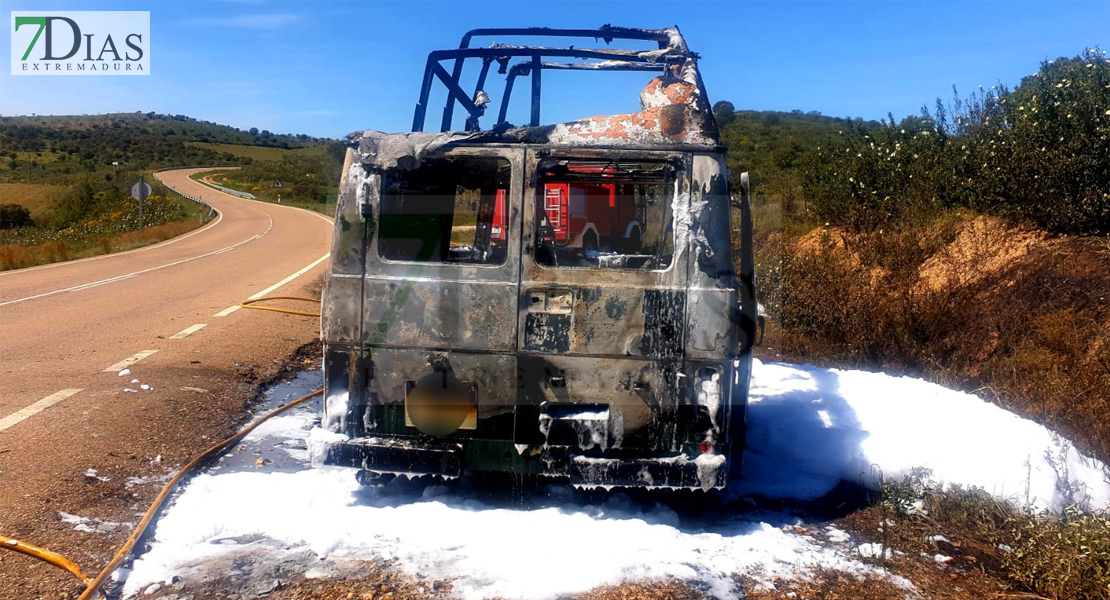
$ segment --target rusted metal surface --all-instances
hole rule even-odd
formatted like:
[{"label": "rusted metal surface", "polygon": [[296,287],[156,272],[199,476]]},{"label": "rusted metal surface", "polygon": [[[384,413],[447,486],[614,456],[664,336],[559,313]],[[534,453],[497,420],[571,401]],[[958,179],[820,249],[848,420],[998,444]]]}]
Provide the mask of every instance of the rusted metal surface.
[{"label": "rusted metal surface", "polygon": [[[739,465],[756,309],[748,207],[742,198],[741,256],[733,257],[729,190],[724,155],[696,62],[677,29],[639,30],[606,27],[598,30],[477,30],[466,35],[458,50],[431,53],[412,133],[387,134],[371,131],[352,133],[339,196],[333,252],[323,300],[326,384],[324,426],[351,439],[330,452],[331,462],[383,473],[413,468],[413,472],[456,476],[460,470],[498,470],[568,478],[579,485],[709,488],[722,486]],[[641,111],[539,126],[540,71],[553,69],[657,72],[640,92]],[[495,62],[506,77],[506,102],[515,77],[532,76],[534,123],[521,128],[502,123],[485,132],[477,129],[490,97],[483,88]],[[543,35],[645,40],[659,46],[645,51],[496,45],[469,49],[471,37],[538,32]],[[430,433],[411,413],[435,414],[436,389],[419,388],[431,381],[453,382],[454,389],[468,389],[475,422]],[[438,79],[449,88],[443,123],[449,128],[455,103],[467,108],[466,131],[421,132],[430,84]],[[588,220],[558,245],[551,238],[553,211],[565,209],[572,219]],[[483,61],[474,93],[461,92],[461,63],[469,58]],[[563,185],[572,195],[561,208],[548,206],[551,185]],[[630,202],[637,213],[615,220],[618,202]],[[543,57],[588,59],[577,63],[544,62]],[[451,71],[438,63],[454,59]]]}]

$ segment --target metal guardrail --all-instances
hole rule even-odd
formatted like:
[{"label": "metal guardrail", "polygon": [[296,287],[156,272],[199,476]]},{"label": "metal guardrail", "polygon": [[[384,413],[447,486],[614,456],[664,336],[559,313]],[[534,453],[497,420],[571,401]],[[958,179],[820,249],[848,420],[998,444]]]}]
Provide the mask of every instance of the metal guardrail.
[{"label": "metal guardrail", "polygon": [[191,195],[180,192],[163,183],[167,190],[176,195],[204,206],[208,208],[208,214],[205,220],[210,219],[218,213],[211,205],[199,198]]},{"label": "metal guardrail", "polygon": [[201,168],[208,169],[221,169],[240,168],[244,165],[194,165],[192,166],[177,166],[160,168],[155,170],[155,172],[162,172],[174,170],[199,169]]},{"label": "metal guardrail", "polygon": [[[207,219],[211,219],[218,212],[209,204],[200,198],[177,190],[165,182],[160,181],[161,184],[168,190],[174,194],[186,199],[202,205],[208,207],[209,210]],[[169,167],[156,170],[155,172],[161,172],[181,169],[190,167]]]},{"label": "metal guardrail", "polygon": [[[208,186],[228,194],[247,199],[254,200],[258,199],[252,194],[236,190],[206,181],[202,180],[195,180],[200,183]],[[212,166],[204,165],[199,166],[169,167],[156,170],[156,172],[162,172],[172,170],[194,169],[201,168],[213,169],[228,168],[238,168],[243,165],[216,165]]]},{"label": "metal guardrail", "polygon": [[222,186],[203,180],[196,180],[198,182],[228,194],[239,197],[252,200],[256,200],[256,197],[252,194],[236,190]]}]

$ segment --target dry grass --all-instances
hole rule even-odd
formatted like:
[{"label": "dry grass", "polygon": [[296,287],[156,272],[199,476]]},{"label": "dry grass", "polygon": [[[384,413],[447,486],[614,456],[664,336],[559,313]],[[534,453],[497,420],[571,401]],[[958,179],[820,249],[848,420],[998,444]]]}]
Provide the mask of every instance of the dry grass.
[{"label": "dry grass", "polygon": [[[991,598],[1022,598],[1022,591],[1011,584],[1000,570],[997,547],[971,535],[973,530],[924,520],[893,520],[880,505],[854,513],[838,521],[837,526],[852,534],[857,543],[869,542],[882,543],[893,551],[891,558],[876,562],[892,574],[903,577],[912,582],[922,597],[934,600],[979,600]],[[857,593],[841,593],[840,598],[883,599],[905,597],[904,593],[876,586],[874,582],[864,582]],[[932,541],[934,535],[942,535],[952,543]],[[813,598],[828,598],[825,594],[811,594],[798,597]],[[940,564],[934,557],[938,554],[950,559]],[[852,585],[850,580],[840,585]],[[887,526],[883,528],[879,525],[885,522]]]},{"label": "dry grass", "polygon": [[[810,599],[831,600],[889,600],[909,597],[906,590],[900,588],[889,579],[877,576],[857,576],[832,569],[819,569],[809,577],[792,579],[776,578],[770,588],[760,585],[752,578],[745,576],[738,577],[744,600],[806,600]],[[975,596],[926,596],[932,598],[980,598]]]},{"label": "dry grass", "polygon": [[[861,541],[879,542],[894,550],[894,557],[883,564],[891,572],[908,578],[929,598],[966,597],[1018,597],[1082,600],[1110,600],[1110,516],[1068,509],[1059,514],[1037,513],[1017,509],[980,489],[952,487],[943,490],[924,473],[895,482],[884,482],[882,498],[873,506],[842,518],[837,524]],[[921,510],[903,510],[915,499],[921,500]],[[962,590],[973,593],[952,596],[950,592]]]},{"label": "dry grass", "polygon": [[195,219],[190,218],[183,220],[145,228],[144,232],[132,231],[110,239],[110,245],[114,252],[161,242],[193,230],[199,227],[200,223]]},{"label": "dry grass", "polygon": [[[829,365],[866,367],[914,375],[977,394],[1063,434],[1083,452],[1105,461],[1110,460],[1110,239],[1057,236],[987,218],[949,213],[918,224],[868,234],[823,227],[786,240],[782,247],[781,320],[770,328],[781,332],[784,357]],[[884,565],[893,572],[911,579],[928,598],[1012,597],[1093,600],[1110,600],[1110,522],[1105,515],[1069,511],[1055,516],[1018,511],[975,489],[926,493],[928,515],[905,516],[881,533],[875,526],[890,517],[889,502],[845,517],[842,525],[863,540],[884,542],[905,553]],[[778,592],[793,591],[800,597],[890,597],[837,580],[818,590],[809,581],[778,588]],[[924,538],[939,533],[954,541],[942,548]],[[941,568],[930,559],[937,552],[954,558]]]},{"label": "dry grass", "polygon": [[0,245],[0,270],[16,269],[123,251],[164,241],[197,228],[200,224],[197,219],[189,218],[184,220],[149,227],[141,234],[137,231],[131,231],[119,236],[108,238],[104,237],[75,244],[70,244],[65,241],[52,241],[41,244],[25,246],[12,244]]},{"label": "dry grass", "polygon": [[924,225],[867,234],[852,234],[836,229],[820,229],[784,243],[781,297],[782,344],[788,357],[831,364],[874,368],[920,376],[978,394],[1063,433],[1085,453],[1110,460],[1110,248],[1092,239],[1044,236],[1038,232],[1008,226],[996,220],[948,215]]},{"label": "dry grass", "polygon": [[71,252],[69,246],[63,241],[52,241],[34,246],[25,246],[9,244],[0,246],[0,270],[14,269],[67,260],[71,259]]},{"label": "dry grass", "polygon": [[0,203],[7,204],[18,204],[29,210],[33,219],[37,219],[43,216],[53,204],[54,200],[67,191],[67,186],[42,184],[8,183],[0,183]]},{"label": "dry grass", "polygon": [[[155,600],[167,600],[178,597],[184,591],[188,597],[207,598],[240,597],[249,587],[270,587],[260,597],[289,600],[447,600],[459,597],[451,579],[431,580],[419,580],[403,574],[396,564],[385,561],[362,562],[358,576],[340,580],[309,579],[294,571],[284,571],[278,566],[268,576],[268,581],[260,585],[239,574],[211,579],[204,582],[171,586],[143,596]],[[667,580],[602,586],[581,594],[560,596],[562,598],[580,600],[707,600],[710,596],[697,591],[678,580]]]},{"label": "dry grass", "polygon": [[226,152],[239,157],[251,158],[252,160],[279,161],[285,153],[320,154],[325,153],[325,147],[317,146],[306,148],[287,149],[273,147],[201,142],[186,142],[187,145],[208,149],[217,152]]}]

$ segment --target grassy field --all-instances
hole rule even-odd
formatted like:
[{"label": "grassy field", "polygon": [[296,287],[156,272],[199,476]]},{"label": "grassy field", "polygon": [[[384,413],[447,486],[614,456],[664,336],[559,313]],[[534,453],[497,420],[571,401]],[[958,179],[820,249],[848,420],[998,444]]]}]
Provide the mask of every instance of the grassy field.
[{"label": "grassy field", "polygon": [[207,206],[172,195],[164,199],[152,196],[146,207],[150,222],[142,232],[118,223],[133,220],[135,206],[129,205],[121,211],[82,226],[57,231],[36,227],[0,230],[0,270],[15,269],[123,251],[160,242],[195,229],[208,222],[211,216]]},{"label": "grassy field", "polygon": [[[273,196],[274,189],[262,190],[239,181],[231,180],[227,176],[231,171],[223,170],[214,170],[195,173],[190,178],[199,181],[206,179],[218,185],[254,194],[257,200],[266,202],[277,203]],[[334,217],[337,202],[338,188],[328,188],[328,201],[322,203],[284,200],[281,204],[315,211],[330,217]]]},{"label": "grassy field", "polygon": [[67,186],[44,184],[5,183],[0,183],[0,203],[7,204],[19,204],[30,211],[32,218],[37,219],[43,216],[53,204],[53,200],[65,192]]},{"label": "grassy field", "polygon": [[284,149],[280,148],[232,144],[197,142],[187,142],[186,145],[210,150],[222,153],[226,152],[237,156],[254,160],[271,161],[278,161],[285,155],[290,153],[308,156],[322,155],[327,151],[323,146],[295,149]]}]

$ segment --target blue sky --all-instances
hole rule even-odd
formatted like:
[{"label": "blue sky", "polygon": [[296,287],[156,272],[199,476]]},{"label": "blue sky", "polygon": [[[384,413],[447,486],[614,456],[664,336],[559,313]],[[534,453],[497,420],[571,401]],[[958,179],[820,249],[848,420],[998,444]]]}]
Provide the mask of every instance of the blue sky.
[{"label": "blue sky", "polygon": [[[0,114],[71,114],[144,111],[179,114],[240,127],[335,137],[360,129],[408,131],[428,51],[456,46],[464,31],[478,27],[596,27],[605,23],[638,27],[680,26],[692,50],[702,54],[701,69],[711,100],[730,100],[738,109],[819,111],[827,115],[880,119],[890,110],[899,120],[939,96],[949,101],[953,83],[963,94],[1001,81],[1013,86],[1037,70],[1040,60],[1077,55],[1083,48],[1098,45],[1110,50],[1110,2],[688,2],[515,1],[481,2],[272,2],[247,0],[204,2],[137,1],[35,2],[3,0],[0,5],[9,24],[11,10],[146,10],[151,12],[151,75],[136,77],[12,77],[7,67],[0,68]],[[635,110],[644,75],[544,74],[544,122]],[[526,119],[525,95],[515,96],[510,121],[520,123]],[[10,29],[0,44],[10,62]],[[437,123],[435,103],[429,113],[430,129]],[[577,47],[591,46],[593,40],[574,40]]]}]

